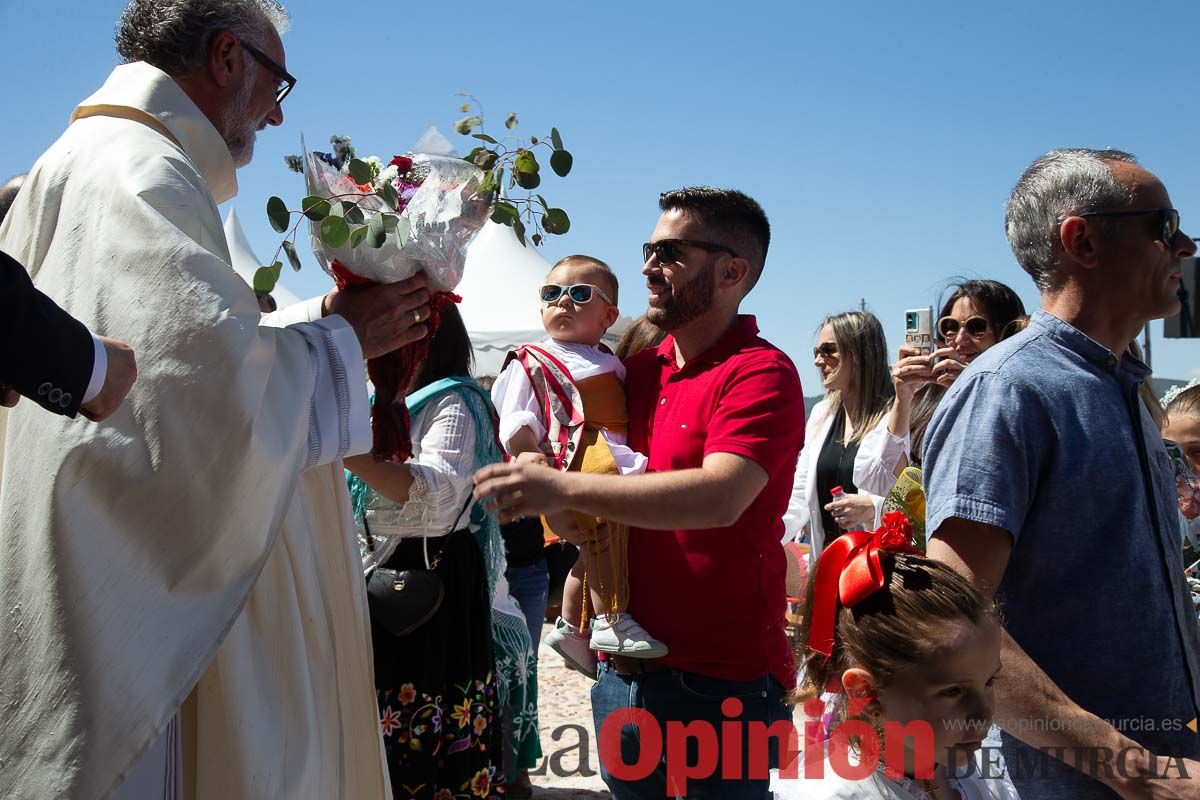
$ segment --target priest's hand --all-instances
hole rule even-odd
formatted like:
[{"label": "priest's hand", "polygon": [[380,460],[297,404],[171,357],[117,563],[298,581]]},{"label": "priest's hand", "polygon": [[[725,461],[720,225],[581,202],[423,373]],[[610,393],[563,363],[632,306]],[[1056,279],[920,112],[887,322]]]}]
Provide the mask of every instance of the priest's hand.
[{"label": "priest's hand", "polygon": [[94,398],[80,407],[80,413],[86,418],[96,422],[104,420],[112,414],[121,406],[137,377],[137,370],[134,350],[124,342],[101,336],[99,338],[104,347],[107,360],[107,368],[101,390]]},{"label": "priest's hand", "polygon": [[483,503],[485,511],[497,514],[500,522],[505,524],[521,518],[550,514],[568,509],[566,480],[571,476],[538,464],[512,462],[505,464],[488,465],[474,474],[475,486],[474,497]]},{"label": "priest's hand", "polygon": [[428,333],[426,325],[422,324],[430,315],[428,280],[424,273],[419,274],[399,283],[336,291],[327,295],[321,307],[325,315],[339,314],[352,326],[358,338],[364,357],[369,359],[384,355],[424,337]]}]

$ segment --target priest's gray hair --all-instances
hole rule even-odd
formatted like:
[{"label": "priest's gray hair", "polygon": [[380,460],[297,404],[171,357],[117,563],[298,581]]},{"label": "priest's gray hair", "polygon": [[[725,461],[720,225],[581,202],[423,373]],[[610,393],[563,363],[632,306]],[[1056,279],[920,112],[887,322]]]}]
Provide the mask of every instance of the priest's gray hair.
[{"label": "priest's gray hair", "polygon": [[[1039,291],[1053,291],[1062,282],[1058,272],[1058,234],[1061,224],[1067,217],[1089,211],[1119,210],[1128,207],[1134,200],[1132,191],[1116,179],[1110,166],[1112,162],[1138,163],[1134,155],[1123,151],[1109,149],[1063,148],[1050,151],[1031,164],[1014,187],[1007,202],[1005,222],[1007,238],[1018,262],[1032,277]],[[1112,230],[1102,222],[1101,231]]]},{"label": "priest's gray hair", "polygon": [[226,30],[260,49],[265,44],[267,32],[272,26],[282,35],[290,24],[289,14],[277,0],[131,0],[120,18],[115,35],[116,49],[126,63],[144,60],[175,78],[191,76],[204,67],[213,37]]}]

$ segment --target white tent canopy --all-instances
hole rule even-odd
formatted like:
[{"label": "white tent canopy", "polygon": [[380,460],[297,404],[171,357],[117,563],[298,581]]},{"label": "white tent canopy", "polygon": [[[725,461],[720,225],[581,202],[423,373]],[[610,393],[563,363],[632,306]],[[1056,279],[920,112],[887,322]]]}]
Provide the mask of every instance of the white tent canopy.
[{"label": "white tent canopy", "polygon": [[[235,209],[231,207],[225,221],[224,227],[233,268],[252,288],[255,273],[262,264],[254,254],[238,218]],[[271,293],[280,309],[300,301],[300,298],[285,287],[280,280]]]},{"label": "white tent canopy", "polygon": [[[455,291],[463,298],[460,309],[474,348],[476,376],[494,376],[498,374],[508,352],[523,344],[541,341],[547,337],[541,325],[541,306],[537,293],[551,267],[535,248],[522,246],[511,228],[488,220],[468,249],[463,279]],[[629,318],[620,318],[604,338],[610,347],[630,323]]]}]

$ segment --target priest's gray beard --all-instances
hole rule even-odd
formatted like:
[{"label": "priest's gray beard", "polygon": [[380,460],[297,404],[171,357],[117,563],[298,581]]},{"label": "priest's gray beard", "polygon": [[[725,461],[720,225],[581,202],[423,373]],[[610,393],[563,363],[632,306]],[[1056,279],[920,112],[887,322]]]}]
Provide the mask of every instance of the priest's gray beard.
[{"label": "priest's gray beard", "polygon": [[249,164],[253,157],[256,135],[262,121],[249,119],[248,108],[257,76],[258,66],[248,59],[243,82],[224,114],[223,120],[225,132],[223,137],[236,167],[240,168]]}]

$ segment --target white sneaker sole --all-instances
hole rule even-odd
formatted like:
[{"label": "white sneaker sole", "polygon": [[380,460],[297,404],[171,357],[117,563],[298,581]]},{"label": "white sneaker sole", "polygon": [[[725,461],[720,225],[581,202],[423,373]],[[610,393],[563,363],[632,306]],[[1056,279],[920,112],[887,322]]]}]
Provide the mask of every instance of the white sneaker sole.
[{"label": "white sneaker sole", "polygon": [[596,681],[596,668],[594,667],[590,670],[574,658],[559,645],[562,640],[551,642],[543,640],[543,643],[547,645],[563,659],[567,667],[586,676],[590,679]]}]

